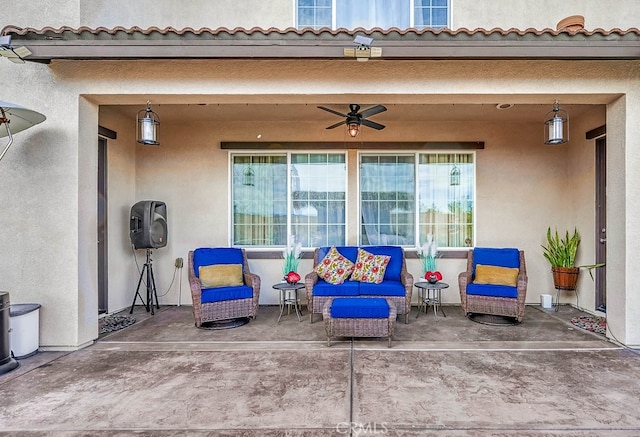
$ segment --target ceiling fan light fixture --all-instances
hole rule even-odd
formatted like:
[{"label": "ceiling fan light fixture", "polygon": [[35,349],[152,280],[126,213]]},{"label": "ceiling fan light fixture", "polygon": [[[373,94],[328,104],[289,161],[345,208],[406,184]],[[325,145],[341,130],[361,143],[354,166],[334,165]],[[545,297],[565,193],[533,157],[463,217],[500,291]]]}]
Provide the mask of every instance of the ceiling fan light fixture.
[{"label": "ceiling fan light fixture", "polygon": [[350,137],[354,138],[358,135],[359,131],[360,124],[356,122],[352,122],[347,124],[347,131]]},{"label": "ceiling fan light fixture", "polygon": [[340,112],[333,109],[321,106],[318,106],[318,108],[331,113],[345,118],[344,120],[327,127],[325,129],[333,129],[346,124],[348,134],[353,138],[357,136],[361,126],[372,128],[380,131],[386,127],[384,125],[368,120],[368,117],[378,114],[387,110],[386,106],[380,105],[376,105],[364,110],[360,113],[360,105],[356,104],[350,104],[349,107],[350,111],[346,114]]}]

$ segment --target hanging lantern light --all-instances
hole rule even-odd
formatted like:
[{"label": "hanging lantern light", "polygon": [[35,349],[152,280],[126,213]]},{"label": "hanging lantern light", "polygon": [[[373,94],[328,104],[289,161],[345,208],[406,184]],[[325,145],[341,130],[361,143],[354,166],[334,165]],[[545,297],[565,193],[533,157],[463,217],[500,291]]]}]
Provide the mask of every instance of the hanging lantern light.
[{"label": "hanging lantern light", "polygon": [[456,164],[455,163],[450,173],[450,185],[453,186],[459,186],[460,184],[460,171]]},{"label": "hanging lantern light", "polygon": [[146,145],[159,145],[159,132],[158,128],[160,123],[158,115],[150,109],[150,101],[147,101],[147,108],[139,111],[136,118],[137,122],[137,142]]},{"label": "hanging lantern light", "polygon": [[569,118],[567,112],[559,108],[557,99],[554,104],[553,109],[545,114],[544,131],[545,144],[554,145],[565,143],[569,141]]},{"label": "hanging lantern light", "polygon": [[255,174],[253,170],[250,165],[245,169],[245,170],[243,174],[243,185],[248,186],[254,186],[255,184]]}]

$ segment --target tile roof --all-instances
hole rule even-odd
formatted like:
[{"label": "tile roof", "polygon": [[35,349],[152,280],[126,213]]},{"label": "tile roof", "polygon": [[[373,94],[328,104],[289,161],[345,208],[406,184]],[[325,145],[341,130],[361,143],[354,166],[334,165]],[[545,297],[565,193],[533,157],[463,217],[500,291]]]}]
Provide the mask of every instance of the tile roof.
[{"label": "tile roof", "polygon": [[364,34],[368,36],[393,37],[400,38],[413,36],[417,37],[440,36],[452,36],[456,37],[462,35],[471,36],[480,34],[486,36],[492,35],[507,36],[511,35],[524,36],[542,36],[581,35],[588,37],[595,35],[607,36],[618,36],[622,37],[628,34],[640,35],[640,29],[632,28],[625,30],[617,28],[607,30],[600,28],[592,30],[581,29],[577,31],[527,28],[523,30],[514,28],[505,29],[499,28],[486,29],[482,28],[471,29],[461,28],[454,30],[446,28],[438,29],[427,28],[421,29],[412,28],[402,29],[395,27],[386,29],[378,28],[366,29],[362,28],[348,29],[343,28],[335,29],[326,28],[317,29],[307,28],[299,29],[290,27],[285,29],[253,27],[249,29],[238,27],[231,29],[226,27],[214,28],[202,28],[196,29],[189,27],[178,29],[171,27],[160,28],[155,26],[147,28],[133,27],[127,28],[120,26],[112,28],[101,27],[93,28],[85,26],[74,28],[67,26],[56,28],[48,26],[40,29],[30,28],[25,28],[9,25],[2,28],[1,35],[18,35],[33,39],[38,39],[49,36],[62,36],[69,38],[85,39],[107,35],[127,35],[131,36],[140,35],[150,36],[159,35],[193,36],[232,37],[251,36],[252,38],[289,36],[294,38],[308,36],[319,37],[352,37],[357,34]]},{"label": "tile roof", "polygon": [[373,46],[383,48],[383,58],[424,59],[481,59],[492,58],[525,59],[529,58],[562,59],[640,59],[640,28],[597,30],[514,29],[433,29],[363,28],[345,29],[245,28],[194,28],[124,27],[65,27],[23,28],[10,25],[3,28],[1,34],[11,36],[13,46],[25,45],[34,54],[25,60],[46,62],[55,59],[210,58],[342,58],[344,47],[353,47],[353,35],[365,35],[374,39]]}]

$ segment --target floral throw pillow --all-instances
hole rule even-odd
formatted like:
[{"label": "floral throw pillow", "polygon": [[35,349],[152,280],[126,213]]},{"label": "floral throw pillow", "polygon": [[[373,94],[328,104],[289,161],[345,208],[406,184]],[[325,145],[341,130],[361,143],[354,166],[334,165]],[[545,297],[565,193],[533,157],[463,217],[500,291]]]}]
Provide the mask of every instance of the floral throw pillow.
[{"label": "floral throw pillow", "polygon": [[362,249],[358,249],[358,256],[356,261],[355,268],[351,276],[350,280],[368,283],[374,283],[378,284],[383,281],[387,266],[391,258],[390,256],[376,255],[370,253]]},{"label": "floral throw pillow", "polygon": [[321,278],[325,281],[335,285],[342,284],[351,274],[354,268],[354,264],[347,258],[342,255],[335,247],[331,247],[327,254],[318,264],[315,268],[315,270]]}]

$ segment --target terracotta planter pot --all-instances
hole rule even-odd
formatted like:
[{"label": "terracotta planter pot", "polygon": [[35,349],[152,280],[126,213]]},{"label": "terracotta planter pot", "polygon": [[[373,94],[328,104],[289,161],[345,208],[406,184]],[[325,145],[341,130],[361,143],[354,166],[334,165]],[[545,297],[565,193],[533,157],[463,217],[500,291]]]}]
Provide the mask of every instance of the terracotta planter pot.
[{"label": "terracotta planter pot", "polygon": [[571,31],[575,31],[580,30],[584,28],[584,23],[585,21],[584,16],[578,15],[574,15],[565,18],[558,22],[556,26],[556,30],[560,31],[564,30]]},{"label": "terracotta planter pot", "polygon": [[578,276],[579,276],[580,269],[576,267],[572,268],[552,267],[552,271],[553,275],[554,285],[556,289],[569,290],[575,290],[577,285]]}]

